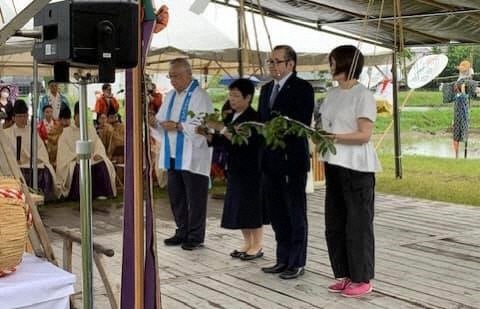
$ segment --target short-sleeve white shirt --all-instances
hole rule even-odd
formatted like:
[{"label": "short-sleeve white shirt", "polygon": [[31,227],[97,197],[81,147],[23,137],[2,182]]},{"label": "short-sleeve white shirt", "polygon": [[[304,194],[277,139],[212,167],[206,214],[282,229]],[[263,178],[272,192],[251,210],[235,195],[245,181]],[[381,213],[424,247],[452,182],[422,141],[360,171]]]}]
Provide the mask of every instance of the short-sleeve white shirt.
[{"label": "short-sleeve white shirt", "polygon": [[[373,123],[376,119],[376,104],[373,94],[364,86],[359,83],[348,89],[343,89],[336,87],[329,90],[323,103],[320,107],[322,125],[322,129],[328,132],[337,134],[357,132],[358,128],[357,119],[364,118],[370,119]],[[381,171],[381,166],[372,142],[359,145],[335,144],[336,150],[336,155],[328,152],[324,155],[322,159],[330,164],[340,166],[354,170],[365,172],[376,172]]]}]

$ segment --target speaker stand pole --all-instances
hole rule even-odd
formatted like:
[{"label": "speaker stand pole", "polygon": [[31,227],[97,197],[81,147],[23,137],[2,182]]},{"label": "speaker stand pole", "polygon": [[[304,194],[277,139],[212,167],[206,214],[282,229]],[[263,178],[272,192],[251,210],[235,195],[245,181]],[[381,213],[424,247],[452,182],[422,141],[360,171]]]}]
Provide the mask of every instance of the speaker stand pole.
[{"label": "speaker stand pole", "polygon": [[81,243],[82,251],[82,265],[83,305],[83,309],[93,309],[93,296],[92,273],[92,253],[93,249],[92,244],[92,195],[90,159],[92,151],[91,142],[88,137],[87,114],[87,88],[88,80],[83,79],[79,81],[80,87],[80,100],[79,105],[80,127],[80,139],[76,144],[76,152],[78,156],[80,164],[80,204],[81,226],[81,233],[82,239]]}]

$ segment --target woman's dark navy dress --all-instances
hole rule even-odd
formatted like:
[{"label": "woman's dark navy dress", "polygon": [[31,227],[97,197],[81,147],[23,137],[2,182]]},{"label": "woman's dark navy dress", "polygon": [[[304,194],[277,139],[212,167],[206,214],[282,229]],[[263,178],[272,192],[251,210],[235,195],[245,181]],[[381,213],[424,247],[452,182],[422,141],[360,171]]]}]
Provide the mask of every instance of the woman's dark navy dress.
[{"label": "woman's dark navy dress", "polygon": [[[255,131],[250,138],[247,145],[234,145],[226,138],[222,135],[218,134],[214,135],[211,143],[214,147],[222,145],[226,147],[228,153],[227,168],[227,188],[221,224],[221,227],[229,229],[251,229],[258,228],[267,223],[266,212],[263,208],[261,201],[260,183],[261,179],[260,162],[260,137]],[[257,113],[251,106],[232,122],[233,114],[227,116],[225,122],[234,125],[249,121],[257,121],[258,117]]]}]

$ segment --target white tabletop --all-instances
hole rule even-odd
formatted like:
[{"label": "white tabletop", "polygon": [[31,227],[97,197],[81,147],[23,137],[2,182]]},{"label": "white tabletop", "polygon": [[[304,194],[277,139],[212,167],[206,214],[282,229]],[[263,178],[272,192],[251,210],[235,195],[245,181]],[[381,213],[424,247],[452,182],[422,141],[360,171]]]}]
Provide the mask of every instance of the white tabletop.
[{"label": "white tabletop", "polygon": [[55,309],[60,308],[64,309],[70,295],[74,293],[74,284],[76,279],[74,275],[48,262],[29,254],[25,253],[21,264],[17,266],[17,270],[12,274],[4,277],[0,277],[0,308],[4,309],[15,308],[48,308]]}]

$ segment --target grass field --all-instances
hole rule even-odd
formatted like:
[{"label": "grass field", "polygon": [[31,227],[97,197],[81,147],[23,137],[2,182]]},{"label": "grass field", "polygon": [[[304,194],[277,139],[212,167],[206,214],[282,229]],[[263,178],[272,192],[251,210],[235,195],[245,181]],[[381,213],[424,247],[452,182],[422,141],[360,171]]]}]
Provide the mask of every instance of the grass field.
[{"label": "grass field", "polygon": [[377,174],[377,191],[385,193],[448,202],[480,206],[480,195],[478,192],[478,185],[480,182],[480,160],[460,160],[421,156],[402,156],[403,179],[395,179],[395,168],[393,155],[385,154],[379,154],[383,169],[383,172]]}]

